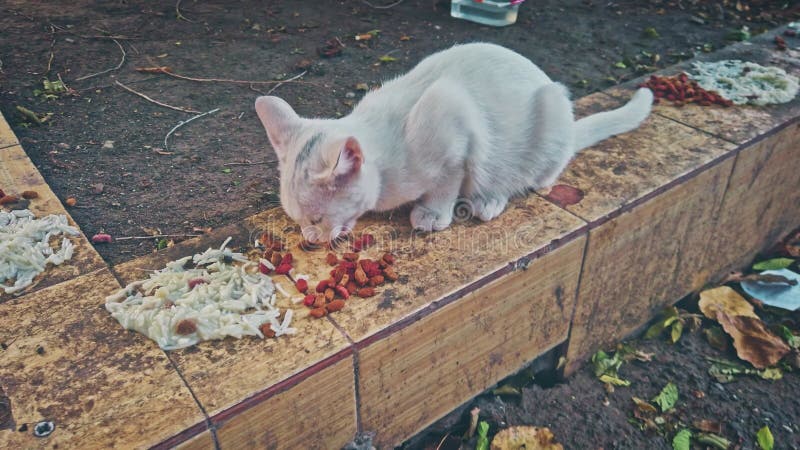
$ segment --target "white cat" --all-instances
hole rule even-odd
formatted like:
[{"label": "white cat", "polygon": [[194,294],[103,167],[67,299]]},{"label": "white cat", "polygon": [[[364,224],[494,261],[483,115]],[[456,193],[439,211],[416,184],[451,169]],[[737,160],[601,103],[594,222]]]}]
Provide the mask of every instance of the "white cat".
[{"label": "white cat", "polygon": [[566,87],[552,81],[527,58],[493,43],[458,45],[427,57],[408,73],[367,94],[348,116],[338,119],[300,118],[282,98],[267,96],[257,98],[255,108],[279,160],[281,201],[286,213],[300,224],[305,238],[312,242],[326,242],[353,228],[357,219],[367,211],[392,209],[409,202],[415,202],[410,218],[413,228],[426,231],[446,229],[451,223],[456,200],[463,199],[472,205],[474,215],[487,222],[502,213],[510,197],[552,184],[578,150],[614,135],[634,129],[649,115],[653,98],[649,89],[640,89],[626,106],[575,121]]}]

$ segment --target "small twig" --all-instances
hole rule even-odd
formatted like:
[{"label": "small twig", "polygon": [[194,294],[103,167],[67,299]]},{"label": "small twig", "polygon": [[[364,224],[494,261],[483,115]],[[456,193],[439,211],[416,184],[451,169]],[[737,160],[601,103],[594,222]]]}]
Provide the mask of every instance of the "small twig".
[{"label": "small twig", "polygon": [[435,450],[440,450],[444,442],[450,435],[449,431],[448,433],[445,434],[440,441]]},{"label": "small twig", "polygon": [[50,26],[51,30],[51,34],[52,38],[50,46],[50,54],[45,74],[49,74],[54,58],[55,35],[55,29],[53,25]]},{"label": "small twig", "polygon": [[191,20],[182,15],[180,11],[180,4],[182,0],[177,0],[175,7],[176,14],[176,18],[179,20],[183,20],[190,23],[194,23],[195,22]]},{"label": "small twig", "polygon": [[388,9],[396,6],[402,3],[405,0],[398,0],[393,3],[386,5],[375,5],[370,2],[366,0],[361,0],[362,2],[363,3],[375,9]]},{"label": "small twig", "polygon": [[115,84],[128,91],[149,101],[160,106],[186,113],[196,114],[200,112],[192,109],[188,109],[174,106],[163,103],[155,100],[142,93],[138,92],[118,81],[115,81]]},{"label": "small twig", "polygon": [[50,22],[50,26],[55,28],[61,31],[81,38],[88,39],[101,39],[132,40],[140,39],[135,37],[130,37],[122,35],[82,35],[51,23]]},{"label": "small twig", "polygon": [[217,112],[221,108],[217,108],[212,110],[199,114],[188,119],[180,122],[168,132],[164,139],[164,146],[165,150],[169,151],[168,142],[168,138],[179,128],[185,125],[194,120],[213,113]]},{"label": "small twig", "polygon": [[134,240],[138,240],[158,238],[177,237],[199,237],[203,235],[191,234],[160,234],[162,235],[138,236],[132,236],[118,237],[114,238],[115,241]]},{"label": "small twig", "polygon": [[238,162],[226,163],[222,165],[224,166],[248,166],[257,165],[268,164],[271,162],[267,161],[262,161],[258,162]]},{"label": "small twig", "polygon": [[[286,80],[255,81],[245,80],[228,79],[218,78],[204,78],[190,77],[173,72],[169,67],[162,66],[160,67],[139,67],[134,70],[145,73],[153,73],[164,74],[179,79],[198,82],[216,82],[240,84],[280,84],[288,82],[290,81]],[[298,81],[292,81],[293,83],[310,84],[315,85],[315,83]]]},{"label": "small twig", "polygon": [[126,57],[126,53],[123,47],[118,40],[112,39],[113,42],[118,46],[122,53],[121,59],[118,65],[115,67],[96,73],[80,77],[75,79],[75,81],[79,81],[87,79],[107,73],[113,71],[118,70],[124,65]]},{"label": "small twig", "polygon": [[297,75],[286,80],[284,80],[277,84],[268,91],[267,91],[266,95],[269,95],[285,83],[294,81],[300,78],[305,75],[308,71],[303,71],[303,72]]}]

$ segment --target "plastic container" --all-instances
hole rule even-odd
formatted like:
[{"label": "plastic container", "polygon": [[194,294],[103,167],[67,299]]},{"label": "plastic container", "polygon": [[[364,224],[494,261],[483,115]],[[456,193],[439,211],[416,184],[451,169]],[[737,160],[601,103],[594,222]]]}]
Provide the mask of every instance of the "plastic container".
[{"label": "plastic container", "polygon": [[506,1],[478,0],[451,0],[451,16],[457,18],[495,27],[506,26],[516,23],[519,6],[524,0]]}]

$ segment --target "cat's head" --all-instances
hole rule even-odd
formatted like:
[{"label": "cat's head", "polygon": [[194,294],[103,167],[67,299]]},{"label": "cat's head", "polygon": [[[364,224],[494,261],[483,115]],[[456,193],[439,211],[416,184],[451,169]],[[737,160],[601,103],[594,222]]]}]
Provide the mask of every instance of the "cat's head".
[{"label": "cat's head", "polygon": [[255,108],[278,158],[280,175],[280,199],[285,212],[300,225],[305,239],[315,243],[326,243],[352,230],[358,218],[376,205],[379,192],[376,170],[369,168],[358,140],[332,120],[307,119],[299,117],[288,103],[277,97],[263,96],[256,99]]}]

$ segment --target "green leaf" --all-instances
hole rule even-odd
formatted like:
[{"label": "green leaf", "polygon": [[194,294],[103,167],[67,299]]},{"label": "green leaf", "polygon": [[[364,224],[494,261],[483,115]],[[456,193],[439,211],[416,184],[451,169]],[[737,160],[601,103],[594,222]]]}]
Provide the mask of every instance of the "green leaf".
[{"label": "green leaf", "polygon": [[227,174],[229,174],[233,171],[229,168],[223,168],[221,171],[221,172]]},{"label": "green leaf", "polygon": [[381,62],[385,62],[384,63],[388,62],[392,62],[397,61],[397,58],[388,55],[384,55],[379,58],[380,63]]},{"label": "green leaf", "polygon": [[613,66],[613,67],[623,69],[627,68],[627,65],[622,61],[617,61]]},{"label": "green leaf", "polygon": [[784,325],[780,324],[775,327],[779,335],[785,340],[786,340],[788,344],[791,348],[796,349],[800,348],[800,337],[794,335],[790,329]]},{"label": "green leaf", "polygon": [[648,27],[643,30],[644,35],[647,37],[652,38],[656,38],[660,37],[659,33],[657,31],[654,27]]},{"label": "green leaf", "polygon": [[769,427],[765,425],[764,427],[760,429],[757,433],[757,440],[759,447],[763,450],[772,450],[774,446],[774,439]]},{"label": "green leaf", "polygon": [[478,437],[475,449],[478,450],[489,450],[489,445],[488,434],[489,426],[488,422],[484,421],[480,421],[477,428],[477,433]]},{"label": "green leaf", "polygon": [[673,450],[690,450],[690,446],[692,434],[689,429],[683,429],[674,436],[672,443]]},{"label": "green leaf", "polygon": [[709,433],[699,433],[696,437],[696,442],[721,450],[727,450],[731,446],[731,442],[725,438],[715,434]]},{"label": "green leaf", "polygon": [[770,270],[777,270],[786,268],[790,266],[795,260],[788,258],[775,258],[768,260],[759,262],[753,265],[753,270],[759,271]]},{"label": "green leaf", "polygon": [[505,384],[496,388],[492,390],[492,394],[495,395],[520,396],[521,396],[521,392],[519,388],[509,384]]},{"label": "green leaf", "polygon": [[678,399],[678,391],[677,387],[670,381],[661,391],[657,396],[652,399],[652,401],[660,406],[663,413],[673,408],[676,403]]},{"label": "green leaf", "polygon": [[599,380],[605,383],[608,383],[617,386],[630,386],[631,382],[612,375],[602,374],[604,375],[599,376]]},{"label": "green leaf", "polygon": [[757,371],[758,375],[763,379],[770,380],[777,380],[782,379],[783,373],[781,369],[777,367],[768,368],[761,371]]},{"label": "green leaf", "polygon": [[672,323],[670,338],[671,336],[671,342],[674,344],[679,340],[682,334],[683,330],[683,323],[680,321],[676,321]]},{"label": "green leaf", "polygon": [[617,354],[610,356],[600,349],[592,358],[592,362],[594,366],[594,370],[595,376],[599,377],[604,374],[609,375],[616,376],[619,369],[623,361]]},{"label": "green leaf", "polygon": [[665,322],[660,320],[651,326],[647,330],[644,335],[644,339],[648,340],[656,338],[662,334],[666,327]]}]

